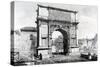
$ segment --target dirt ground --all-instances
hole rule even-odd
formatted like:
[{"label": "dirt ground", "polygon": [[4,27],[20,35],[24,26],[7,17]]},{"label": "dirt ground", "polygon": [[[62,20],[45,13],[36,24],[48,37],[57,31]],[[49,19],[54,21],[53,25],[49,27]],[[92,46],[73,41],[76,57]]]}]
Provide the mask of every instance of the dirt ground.
[{"label": "dirt ground", "polygon": [[80,57],[80,55],[73,55],[75,56],[71,55],[54,55],[54,56],[50,58],[46,58],[42,60],[40,60],[35,63],[36,65],[41,64],[51,64],[58,63],[62,63],[75,62],[88,61],[88,60]]}]

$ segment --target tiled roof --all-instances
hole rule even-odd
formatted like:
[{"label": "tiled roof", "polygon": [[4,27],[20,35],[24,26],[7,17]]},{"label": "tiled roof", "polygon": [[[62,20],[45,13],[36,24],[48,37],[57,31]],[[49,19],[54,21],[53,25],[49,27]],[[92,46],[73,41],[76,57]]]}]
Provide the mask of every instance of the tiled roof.
[{"label": "tiled roof", "polygon": [[24,27],[20,29],[21,31],[32,32],[37,32],[37,31],[36,27]]}]

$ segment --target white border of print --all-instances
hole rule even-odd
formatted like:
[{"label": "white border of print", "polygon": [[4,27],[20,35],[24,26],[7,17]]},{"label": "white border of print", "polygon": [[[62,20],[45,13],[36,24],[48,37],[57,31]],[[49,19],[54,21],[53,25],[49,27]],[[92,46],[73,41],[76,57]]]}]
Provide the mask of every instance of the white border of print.
[{"label": "white border of print", "polygon": [[[10,67],[11,66],[10,63],[10,2],[13,0],[0,0],[0,24],[1,22],[0,27],[0,67]],[[100,3],[99,5],[100,1],[100,0],[30,0],[31,1],[39,2],[43,2],[56,3],[72,4],[85,5],[94,5],[98,6],[98,18],[100,18],[100,12],[99,14],[100,10]],[[55,66],[58,67],[56,66],[61,67],[67,67],[65,66],[70,67],[75,67],[73,66],[82,67],[86,66],[89,67],[99,67],[99,64],[100,60],[96,62],[85,62],[71,63],[57,64],[51,64],[41,65],[37,65],[35,66],[48,67],[52,67],[50,66],[55,67]],[[99,46],[100,41],[99,43],[100,39],[99,40],[100,36],[98,35],[98,40],[99,38],[98,43],[99,49],[98,47],[99,52],[98,52],[100,56],[100,44]],[[99,21],[100,23],[100,19],[98,19],[98,29],[100,28],[100,26],[99,25],[100,25]],[[99,35],[100,31],[100,30],[98,30],[98,33]],[[29,0],[23,0],[24,1],[29,1]],[[16,0],[19,1],[21,0]]]}]

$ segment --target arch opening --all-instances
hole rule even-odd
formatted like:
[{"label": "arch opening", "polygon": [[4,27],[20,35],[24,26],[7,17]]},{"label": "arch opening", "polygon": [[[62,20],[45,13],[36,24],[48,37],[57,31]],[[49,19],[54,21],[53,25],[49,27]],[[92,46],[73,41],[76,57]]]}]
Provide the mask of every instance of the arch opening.
[{"label": "arch opening", "polygon": [[68,36],[66,31],[62,29],[56,29],[52,34],[52,53],[55,54],[62,54],[66,55],[68,52]]}]

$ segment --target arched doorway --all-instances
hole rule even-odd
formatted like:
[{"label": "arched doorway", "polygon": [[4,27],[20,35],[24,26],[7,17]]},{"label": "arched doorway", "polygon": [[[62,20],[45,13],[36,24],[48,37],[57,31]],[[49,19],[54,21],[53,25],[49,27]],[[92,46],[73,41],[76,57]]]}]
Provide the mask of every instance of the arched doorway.
[{"label": "arched doorway", "polygon": [[57,54],[62,54],[66,55],[68,52],[68,37],[67,32],[62,29],[56,29],[52,34],[52,53]]},{"label": "arched doorway", "polygon": [[52,53],[55,54],[60,54],[64,52],[63,49],[63,37],[62,33],[58,31],[54,31],[52,34]]}]

